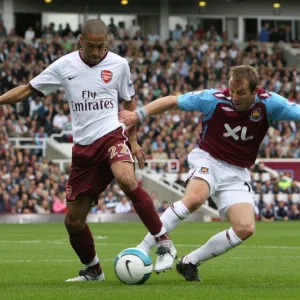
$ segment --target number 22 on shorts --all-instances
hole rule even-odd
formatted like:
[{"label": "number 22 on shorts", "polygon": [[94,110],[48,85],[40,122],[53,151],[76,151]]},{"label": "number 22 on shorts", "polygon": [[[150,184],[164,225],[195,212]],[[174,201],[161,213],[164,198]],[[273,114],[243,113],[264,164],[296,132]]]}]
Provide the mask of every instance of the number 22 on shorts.
[{"label": "number 22 on shorts", "polygon": [[127,145],[125,144],[118,144],[115,146],[111,146],[108,150],[109,153],[110,151],[110,159],[112,159],[116,156],[121,157],[129,154],[130,152]]}]

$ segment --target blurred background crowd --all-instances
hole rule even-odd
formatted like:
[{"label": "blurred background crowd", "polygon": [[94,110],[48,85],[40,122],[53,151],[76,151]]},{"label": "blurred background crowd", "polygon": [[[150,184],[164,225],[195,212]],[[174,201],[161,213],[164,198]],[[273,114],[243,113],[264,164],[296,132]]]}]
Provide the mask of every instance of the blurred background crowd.
[{"label": "blurred background crowd", "polygon": [[[159,36],[154,30],[144,37],[141,33],[139,25],[133,20],[131,27],[127,29],[114,25],[113,18],[108,26],[111,34],[108,49],[126,58],[129,62],[136,91],[136,99],[139,106],[145,105],[161,96],[182,94],[190,91],[208,88],[227,88],[228,71],[231,66],[242,64],[249,64],[256,68],[260,75],[262,88],[279,93],[289,100],[300,104],[300,69],[288,67],[277,43],[281,41],[289,42],[288,27],[270,30],[268,25],[264,26],[258,41],[251,39],[244,45],[236,38],[227,41],[226,34],[217,32],[213,26],[207,31],[187,25],[184,29],[179,25],[170,34],[170,39],[162,43]],[[8,138],[17,137],[30,137],[37,146],[41,143],[37,138],[46,138],[63,130],[71,131],[72,126],[68,104],[64,96],[64,91],[61,89],[42,99],[35,94],[20,105],[0,106],[0,213],[62,213],[66,212],[65,195],[65,187],[68,171],[62,172],[56,164],[46,161],[40,150],[21,150],[11,145]],[[0,71],[0,90],[1,94],[21,84],[26,84],[50,64],[65,54],[77,50],[80,46],[78,37],[81,32],[81,26],[74,31],[67,25],[56,30],[53,23],[39,31],[29,27],[24,37],[16,36],[14,30],[6,33],[5,24],[1,23],[0,28]],[[137,132],[138,140],[148,159],[178,159],[180,163],[180,173],[188,172],[187,155],[197,145],[201,131],[201,114],[174,110],[163,115],[149,118],[139,125]],[[299,219],[298,204],[293,203],[292,194],[300,193],[296,184],[282,185],[283,178],[253,181],[253,191],[260,196],[257,200],[258,215],[266,215],[265,220],[294,218],[295,213]],[[271,127],[259,150],[259,158],[300,158],[300,125],[293,122],[279,122]],[[112,183],[99,198],[98,206],[91,210],[95,213],[125,213],[134,211],[132,206],[117,184]],[[155,190],[151,195],[158,211],[164,211],[169,204],[165,199],[158,199]],[[274,195],[273,201],[267,204],[262,195],[269,193]],[[276,196],[281,193],[289,195],[286,201],[279,201]],[[166,171],[162,165],[152,165],[157,172],[162,173]],[[72,135],[65,135],[64,142],[72,142]],[[253,166],[253,172],[264,172],[258,166]],[[273,216],[268,217],[269,209],[273,210]],[[185,184],[178,176],[178,184]],[[282,210],[287,214],[281,218]]]}]

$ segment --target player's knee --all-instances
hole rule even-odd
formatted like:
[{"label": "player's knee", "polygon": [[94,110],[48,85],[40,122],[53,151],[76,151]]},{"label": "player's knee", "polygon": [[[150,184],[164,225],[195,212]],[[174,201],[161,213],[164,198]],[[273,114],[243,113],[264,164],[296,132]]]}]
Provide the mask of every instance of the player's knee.
[{"label": "player's knee", "polygon": [[204,203],[206,199],[205,199],[201,196],[200,195],[196,195],[192,194],[192,195],[185,196],[184,203],[185,201],[185,204],[191,213],[192,212],[196,210]]},{"label": "player's knee", "polygon": [[252,236],[254,234],[255,230],[255,224],[254,224],[251,222],[242,222],[238,224],[234,226],[233,225],[233,229],[236,234],[241,240],[245,240]]},{"label": "player's knee", "polygon": [[116,179],[120,187],[125,193],[129,193],[133,191],[138,185],[136,181],[135,177],[127,173],[123,173]]},{"label": "player's knee", "polygon": [[77,218],[69,217],[71,216],[66,215],[65,220],[65,226],[69,232],[75,232],[79,231],[84,228],[85,224],[85,220],[81,220]]}]

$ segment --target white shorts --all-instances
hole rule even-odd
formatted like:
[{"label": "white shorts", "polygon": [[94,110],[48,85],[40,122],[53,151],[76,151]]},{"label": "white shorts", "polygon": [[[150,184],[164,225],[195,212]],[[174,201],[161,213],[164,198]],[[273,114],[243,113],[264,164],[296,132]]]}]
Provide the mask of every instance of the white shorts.
[{"label": "white shorts", "polygon": [[251,177],[247,168],[241,168],[214,158],[207,152],[198,148],[192,150],[188,156],[188,161],[190,168],[187,180],[197,177],[206,180],[210,187],[210,196],[216,205],[220,216],[222,220],[226,220],[226,211],[231,205],[239,203],[249,203],[255,206],[254,201],[254,194],[250,184]]}]

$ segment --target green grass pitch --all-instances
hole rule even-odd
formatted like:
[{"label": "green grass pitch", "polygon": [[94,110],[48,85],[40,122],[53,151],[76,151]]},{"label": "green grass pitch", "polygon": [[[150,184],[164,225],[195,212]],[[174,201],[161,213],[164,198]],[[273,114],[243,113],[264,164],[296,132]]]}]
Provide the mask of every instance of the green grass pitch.
[{"label": "green grass pitch", "polygon": [[[0,300],[23,299],[50,299],[67,300],[85,299],[120,300],[127,299],[132,300],[142,299],[164,300],[172,299],[188,300],[197,299],[300,299],[299,289],[300,283],[300,222],[280,222],[271,224],[258,223],[255,235],[241,246],[220,257],[214,259],[207,262],[199,268],[203,284],[187,282],[176,273],[175,269],[160,275],[152,274],[150,278],[144,285],[132,286],[121,284],[114,275],[113,266],[113,260],[120,251],[126,248],[136,246],[147,232],[141,223],[128,223],[92,224],[91,228],[95,238],[96,247],[107,279],[103,282],[65,283],[64,279],[76,276],[81,265],[73,251],[69,245],[67,235],[63,224],[48,224],[0,225]],[[177,247],[179,256],[186,254],[200,245],[205,243],[212,235],[229,227],[228,223],[186,223],[181,224],[172,234],[173,239]],[[154,249],[151,256],[155,259]]]}]

